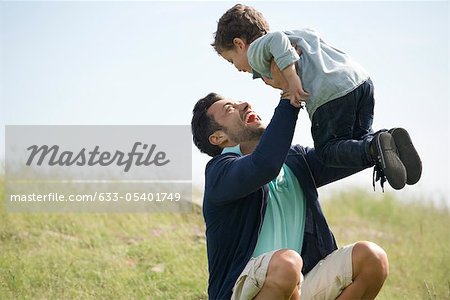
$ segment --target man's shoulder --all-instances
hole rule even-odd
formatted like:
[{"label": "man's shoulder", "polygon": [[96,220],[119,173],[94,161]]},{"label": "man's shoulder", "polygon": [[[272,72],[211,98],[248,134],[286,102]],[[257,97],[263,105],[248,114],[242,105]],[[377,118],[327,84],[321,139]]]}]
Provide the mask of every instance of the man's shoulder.
[{"label": "man's shoulder", "polygon": [[213,158],[209,160],[206,166],[206,170],[213,168],[220,167],[222,164],[227,163],[227,162],[238,158],[242,156],[241,155],[237,153],[231,152],[226,152],[213,157]]},{"label": "man's shoulder", "polygon": [[219,180],[226,171],[226,170],[234,160],[238,159],[242,156],[240,154],[231,152],[226,152],[228,153],[223,153],[216,156],[211,159],[207,164],[205,168],[205,183],[208,188],[214,183],[221,182],[221,180]]}]

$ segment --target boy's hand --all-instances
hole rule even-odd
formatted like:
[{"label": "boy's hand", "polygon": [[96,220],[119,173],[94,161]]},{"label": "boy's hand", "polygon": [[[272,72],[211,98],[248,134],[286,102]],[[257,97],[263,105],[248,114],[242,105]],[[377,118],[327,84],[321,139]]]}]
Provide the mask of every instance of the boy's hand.
[{"label": "boy's hand", "polygon": [[309,96],[309,94],[304,90],[300,79],[295,70],[295,65],[293,64],[284,69],[282,73],[286,79],[288,83],[288,89],[283,92],[288,92],[287,95],[292,105],[296,107],[304,107],[305,103]]}]

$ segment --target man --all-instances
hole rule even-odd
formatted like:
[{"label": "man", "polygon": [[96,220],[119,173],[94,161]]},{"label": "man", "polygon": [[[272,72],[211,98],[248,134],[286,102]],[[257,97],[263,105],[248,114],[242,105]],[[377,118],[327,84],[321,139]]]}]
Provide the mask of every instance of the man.
[{"label": "man", "polygon": [[[199,149],[213,157],[206,167],[203,213],[206,224],[207,250],[210,275],[208,291],[209,299],[299,299],[301,293],[302,299],[373,299],[378,294],[388,273],[388,259],[383,249],[371,242],[360,242],[338,249],[333,235],[330,230],[320,207],[316,188],[360,171],[360,169],[341,169],[326,167],[320,163],[314,150],[291,144],[299,110],[284,99],[280,101],[269,124],[266,128],[248,103],[232,101],[212,93],[197,102],[193,111],[192,128],[194,142]],[[282,86],[281,73],[273,70],[274,86]]]}]

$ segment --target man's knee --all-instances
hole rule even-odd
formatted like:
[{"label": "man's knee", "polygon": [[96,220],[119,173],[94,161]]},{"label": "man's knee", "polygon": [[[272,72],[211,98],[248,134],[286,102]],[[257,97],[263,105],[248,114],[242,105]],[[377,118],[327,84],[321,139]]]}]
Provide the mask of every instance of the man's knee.
[{"label": "man's knee", "polygon": [[274,253],[269,264],[269,268],[267,274],[266,280],[264,284],[279,289],[284,290],[288,292],[293,289],[297,286],[300,280],[301,275],[301,271],[303,264],[301,257],[296,251],[287,249],[283,249],[278,251]]},{"label": "man's knee", "polygon": [[387,255],[385,251],[381,247],[374,243],[366,241],[358,242],[354,245],[352,256],[353,264],[355,267],[354,269],[358,270],[361,272],[368,272],[372,273],[377,276],[384,281],[388,275],[389,271],[389,265]]}]

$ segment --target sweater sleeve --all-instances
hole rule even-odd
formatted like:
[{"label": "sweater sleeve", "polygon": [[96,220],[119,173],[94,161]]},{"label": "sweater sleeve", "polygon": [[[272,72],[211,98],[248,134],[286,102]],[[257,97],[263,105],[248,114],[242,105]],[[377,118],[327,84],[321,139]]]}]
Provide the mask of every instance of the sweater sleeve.
[{"label": "sweater sleeve", "polygon": [[259,74],[271,78],[273,77],[270,71],[270,63],[272,58],[274,58],[276,65],[282,70],[298,60],[299,60],[299,56],[296,51],[292,46],[287,35],[279,31],[271,32],[257,39],[250,44],[247,54],[249,63],[253,70]]},{"label": "sweater sleeve", "polygon": [[310,169],[316,185],[316,187],[320,187],[344,178],[359,172],[365,169],[367,167],[349,168],[343,168],[329,167],[323,164],[319,159],[317,153],[314,148],[310,148],[306,147],[304,151],[306,160]]},{"label": "sweater sleeve", "polygon": [[206,167],[205,196],[217,205],[224,204],[237,200],[257,190],[269,182],[277,176],[281,169],[291,145],[297,119],[299,109],[290,105],[289,100],[280,100],[272,118],[253,153],[243,156],[239,156],[233,153],[228,153],[220,155],[212,159]]}]

